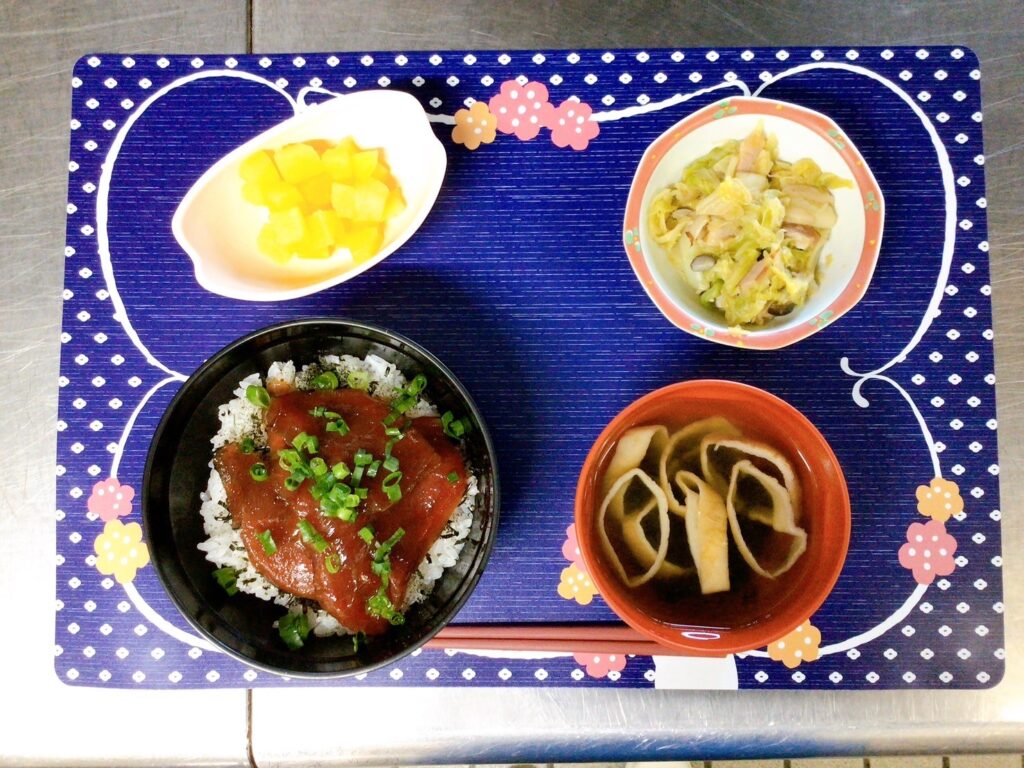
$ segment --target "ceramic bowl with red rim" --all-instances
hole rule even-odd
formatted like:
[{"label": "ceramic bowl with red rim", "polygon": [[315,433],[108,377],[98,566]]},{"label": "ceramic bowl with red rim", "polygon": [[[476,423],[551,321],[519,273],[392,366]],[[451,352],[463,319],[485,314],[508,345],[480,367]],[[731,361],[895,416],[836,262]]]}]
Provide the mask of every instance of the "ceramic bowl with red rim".
[{"label": "ceramic bowl with red rim", "polygon": [[[733,97],[704,107],[672,126],[650,145],[642,157],[629,191],[623,229],[624,246],[633,269],[645,290],[665,317],[682,330],[719,343],[755,349],[777,349],[800,341],[839,319],[865,295],[877,262],[883,231],[885,208],[882,193],[868,165],[846,134],[828,116],[790,103],[755,97]],[[667,251],[655,242],[648,223],[650,202],[660,191],[679,181],[688,164],[730,139],[741,140],[760,124],[778,140],[778,158],[791,162],[807,157],[815,161],[822,170],[852,181],[853,187],[833,190],[837,222],[822,250],[819,287],[802,306],[761,326],[728,327],[721,311],[701,305],[697,293],[670,263]]]},{"label": "ceramic bowl with red rim", "polygon": [[[829,595],[843,568],[851,534],[851,508],[846,482],[839,461],[818,429],[793,406],[765,391],[740,383],[718,380],[694,380],[663,387],[635,401],[614,418],[595,441],[582,468],[575,499],[575,530],[585,568],[606,603],[622,620],[647,637],[667,647],[693,656],[720,656],[762,648],[790,633],[813,615]],[[735,551],[730,554],[730,591],[704,596],[691,577],[688,585],[671,577],[657,584],[660,576],[641,586],[628,586],[617,571],[599,531],[604,477],[620,438],[633,427],[664,424],[671,432],[713,415],[726,418],[746,437],[772,447],[789,460],[800,487],[798,524],[806,533],[806,549],[789,570],[771,580],[743,570]],[[729,529],[729,548],[734,551],[737,543]]]}]

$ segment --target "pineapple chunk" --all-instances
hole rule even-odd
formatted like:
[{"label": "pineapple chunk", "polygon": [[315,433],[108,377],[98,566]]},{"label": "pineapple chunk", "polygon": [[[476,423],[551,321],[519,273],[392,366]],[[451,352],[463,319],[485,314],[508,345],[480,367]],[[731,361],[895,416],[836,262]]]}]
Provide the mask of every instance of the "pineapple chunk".
[{"label": "pineapple chunk", "polygon": [[251,181],[245,181],[242,186],[242,196],[245,201],[258,206],[265,206],[264,188],[259,182]]},{"label": "pineapple chunk", "polygon": [[297,206],[284,211],[271,213],[269,220],[265,228],[269,228],[278,243],[283,246],[291,245],[301,240],[306,233],[305,220],[301,210]]},{"label": "pineapple chunk", "polygon": [[378,224],[358,223],[353,225],[346,238],[346,244],[355,262],[360,263],[369,259],[379,251],[383,241],[382,227]]},{"label": "pineapple chunk", "polygon": [[311,231],[307,230],[305,234],[298,242],[294,243],[290,246],[293,256],[304,259],[325,259],[329,257],[333,249],[324,243],[324,241]]},{"label": "pineapple chunk", "polygon": [[402,213],[406,209],[406,204],[400,190],[396,188],[392,190],[388,196],[384,211],[384,218],[387,222]]},{"label": "pineapple chunk", "polygon": [[383,182],[370,178],[360,183],[354,190],[354,210],[351,218],[355,221],[379,223],[384,221],[385,215],[385,209],[390,191]]},{"label": "pineapple chunk", "polygon": [[291,249],[282,245],[278,242],[274,228],[268,223],[262,227],[257,237],[257,245],[261,252],[265,254],[275,261],[283,263],[291,259]]},{"label": "pineapple chunk", "polygon": [[274,161],[283,179],[290,184],[298,184],[306,180],[323,173],[323,166],[319,155],[315,149],[307,144],[299,143],[284,146],[274,152]]},{"label": "pineapple chunk", "polygon": [[269,153],[261,150],[250,155],[243,160],[240,166],[240,175],[244,181],[259,184],[280,180],[280,176]]},{"label": "pineapple chunk", "polygon": [[301,206],[304,202],[303,197],[296,188],[283,182],[275,182],[263,188],[264,205],[273,212],[282,211]]},{"label": "pineapple chunk", "polygon": [[366,180],[370,178],[378,164],[378,150],[372,148],[371,150],[357,151],[352,156],[352,173],[355,180],[360,181]]},{"label": "pineapple chunk", "polygon": [[324,169],[331,179],[336,182],[352,182],[352,153],[341,146],[337,146],[324,151],[321,158]]},{"label": "pineapple chunk", "polygon": [[331,189],[332,181],[330,176],[326,174],[320,174],[298,184],[297,188],[307,204],[310,210],[325,209],[331,207]]},{"label": "pineapple chunk", "polygon": [[306,230],[308,235],[313,242],[321,243],[325,247],[332,251],[338,239],[340,223],[339,215],[334,210],[318,210],[306,217]]},{"label": "pineapple chunk", "polygon": [[350,219],[354,219],[355,203],[355,187],[345,184],[336,183],[332,185],[331,198],[331,205],[341,218]]}]

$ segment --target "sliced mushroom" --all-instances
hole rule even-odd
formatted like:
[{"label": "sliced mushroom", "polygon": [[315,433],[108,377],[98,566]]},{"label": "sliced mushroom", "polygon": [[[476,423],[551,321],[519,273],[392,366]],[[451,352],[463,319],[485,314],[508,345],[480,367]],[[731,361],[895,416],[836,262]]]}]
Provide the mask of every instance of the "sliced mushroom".
[{"label": "sliced mushroom", "polygon": [[709,270],[714,267],[717,261],[713,256],[707,254],[703,254],[695,257],[690,265],[691,270],[695,272],[704,272]]}]

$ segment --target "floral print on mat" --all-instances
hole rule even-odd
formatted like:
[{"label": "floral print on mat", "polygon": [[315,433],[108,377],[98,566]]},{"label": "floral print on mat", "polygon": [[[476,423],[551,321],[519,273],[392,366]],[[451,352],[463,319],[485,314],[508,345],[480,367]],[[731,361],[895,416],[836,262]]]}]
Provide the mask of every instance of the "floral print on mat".
[{"label": "floral print on mat", "polygon": [[608,654],[574,653],[574,661],[584,668],[588,676],[596,678],[609,678],[616,681],[626,665],[626,654]]},{"label": "floral print on mat", "polygon": [[142,541],[142,529],[138,523],[123,524],[120,520],[112,520],[106,523],[104,530],[93,543],[96,556],[96,566],[100,573],[107,576],[112,575],[119,584],[127,584],[133,581],[138,570],[148,564],[150,558],[147,546]]},{"label": "floral print on mat", "polygon": [[782,638],[770,644],[766,650],[771,659],[782,662],[785,666],[791,669],[797,667],[802,663],[818,660],[821,640],[821,633],[817,628],[807,621]]},{"label": "floral print on mat", "polygon": [[917,508],[921,514],[934,520],[944,523],[952,516],[962,512],[964,508],[964,503],[956,483],[940,478],[935,478],[927,485],[918,486],[916,493],[918,503]]},{"label": "floral print on mat", "polygon": [[920,585],[931,585],[937,576],[949,576],[955,569],[954,555],[957,548],[956,540],[946,532],[944,523],[938,520],[932,520],[926,523],[911,523],[906,534],[907,542],[899,549],[899,561],[902,566],[912,571],[915,579]]},{"label": "floral print on mat", "polygon": [[516,135],[520,140],[530,140],[536,137],[547,122],[546,118],[553,109],[552,105],[548,102],[548,92],[545,85],[532,81],[522,84],[515,80],[508,80],[501,85],[500,92],[491,98],[488,105],[490,110],[497,118],[497,129],[503,133]]},{"label": "floral print on mat", "polygon": [[455,127],[452,132],[452,140],[470,150],[475,150],[482,144],[490,144],[495,140],[497,127],[497,119],[484,102],[476,101],[470,108],[458,110],[455,115]]},{"label": "floral print on mat", "polygon": [[116,478],[112,477],[95,483],[87,503],[88,511],[96,515],[105,522],[129,515],[132,510],[132,503],[135,493],[134,489],[128,485],[122,485]]},{"label": "floral print on mat", "polygon": [[580,605],[588,605],[597,594],[597,590],[588,574],[573,565],[569,565],[561,573],[561,578],[557,593],[566,600],[573,600]]},{"label": "floral print on mat", "polygon": [[563,557],[577,567],[581,571],[585,571],[581,553],[576,535],[575,524],[572,524],[566,528],[566,541],[563,543],[562,550]]},{"label": "floral print on mat", "polygon": [[564,102],[548,114],[547,127],[551,129],[552,140],[555,145],[561,148],[568,146],[577,151],[586,149],[590,141],[598,136],[600,130],[599,123],[592,121],[592,109],[590,105],[571,99]]}]

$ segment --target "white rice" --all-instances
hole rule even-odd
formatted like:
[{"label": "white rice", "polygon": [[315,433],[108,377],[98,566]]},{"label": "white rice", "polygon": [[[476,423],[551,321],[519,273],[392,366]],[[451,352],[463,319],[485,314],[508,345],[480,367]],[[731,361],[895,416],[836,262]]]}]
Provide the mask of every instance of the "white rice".
[{"label": "white rice", "polygon": [[[285,606],[292,612],[304,611],[312,632],[318,636],[352,634],[332,616],[308,601],[281,591],[258,572],[250,561],[239,532],[233,525],[222,480],[210,461],[211,472],[206,491],[201,494],[201,513],[207,539],[197,546],[217,568],[230,567],[237,571],[237,587],[239,591]],[[292,361],[272,364],[267,375],[267,383],[280,382],[299,389],[309,389],[313,378],[330,369],[344,382],[351,371],[363,371],[370,375],[369,393],[388,400],[394,397],[407,385],[407,380],[397,366],[371,354],[362,359],[347,355],[321,357],[318,364],[305,366],[298,373]],[[449,520],[444,530],[410,578],[403,610],[426,598],[445,569],[456,563],[472,524],[475,499],[479,491],[476,477],[470,473],[467,477],[466,495]],[[266,445],[267,437],[262,421],[262,410],[248,401],[244,393],[249,385],[263,385],[260,374],[252,374],[241,381],[233,393],[235,398],[219,407],[220,429],[211,441],[213,450],[248,437],[260,445]],[[422,397],[407,414],[412,417],[437,416],[437,409]]]}]

